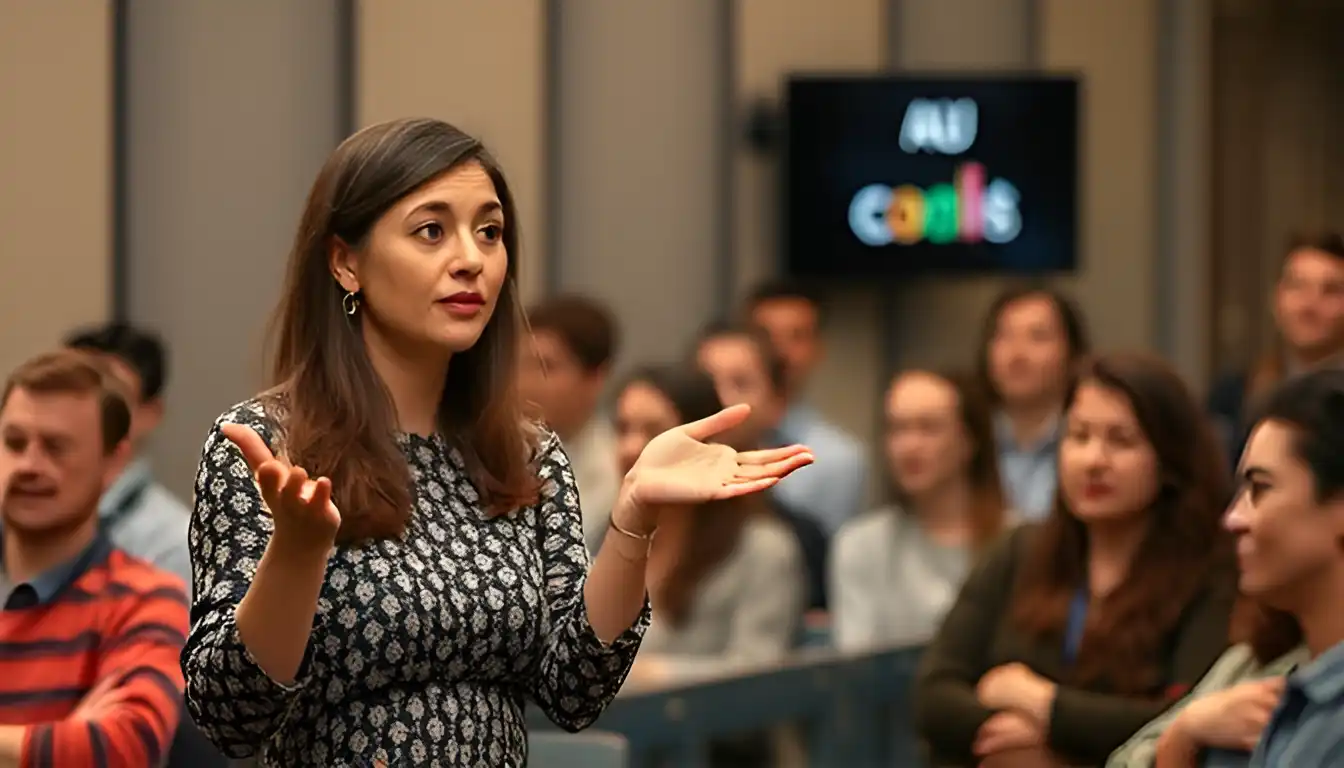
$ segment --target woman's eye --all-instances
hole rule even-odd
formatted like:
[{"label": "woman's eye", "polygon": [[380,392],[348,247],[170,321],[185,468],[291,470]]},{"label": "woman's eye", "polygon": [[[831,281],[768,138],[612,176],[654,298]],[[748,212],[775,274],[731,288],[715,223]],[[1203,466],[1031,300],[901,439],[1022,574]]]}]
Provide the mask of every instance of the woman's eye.
[{"label": "woman's eye", "polygon": [[490,242],[496,242],[502,235],[502,227],[497,224],[487,224],[478,231]]},{"label": "woman's eye", "polygon": [[416,234],[428,242],[436,242],[442,238],[444,233],[443,227],[436,223],[428,223],[416,230]]}]

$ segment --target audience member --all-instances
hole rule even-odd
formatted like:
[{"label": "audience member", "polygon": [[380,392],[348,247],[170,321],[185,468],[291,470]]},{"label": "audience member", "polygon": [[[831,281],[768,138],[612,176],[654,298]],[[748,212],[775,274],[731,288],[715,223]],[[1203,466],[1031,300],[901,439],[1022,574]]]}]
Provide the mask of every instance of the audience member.
[{"label": "audience member", "polygon": [[798,443],[808,445],[815,456],[815,462],[784,479],[774,489],[773,494],[786,508],[817,515],[817,520],[829,537],[845,522],[862,512],[867,494],[867,472],[864,448],[855,438],[825,420],[819,412],[804,402],[806,387],[811,374],[823,355],[822,325],[824,317],[821,301],[803,286],[784,283],[772,283],[760,287],[749,297],[746,308],[748,320],[767,332],[785,364],[787,409],[776,429],[776,443],[783,445]]},{"label": "audience member", "polygon": [[1053,505],[1057,481],[1056,456],[1060,439],[1060,421],[1063,401],[1068,388],[1071,368],[1090,350],[1081,314],[1071,300],[1058,291],[1040,286],[1018,286],[1007,289],[994,300],[986,317],[980,344],[979,363],[983,382],[996,409],[995,430],[1000,472],[1010,506],[1026,520],[1038,520],[1046,516]]},{"label": "audience member", "polygon": [[1344,235],[1332,232],[1313,235],[1296,236],[1289,241],[1273,296],[1273,312],[1278,335],[1278,347],[1265,356],[1248,371],[1224,376],[1212,386],[1209,398],[1209,409],[1222,431],[1229,457],[1234,464],[1239,458],[1250,426],[1244,413],[1254,411],[1255,403],[1286,377],[1318,367],[1344,367]]},{"label": "audience member", "polygon": [[1202,683],[1198,694],[1164,724],[1139,735],[1157,739],[1155,760],[1111,761],[1115,765],[1155,765],[1161,768],[1224,766],[1323,768],[1344,765],[1344,615],[1339,608],[1344,599],[1344,371],[1330,368],[1289,380],[1258,405],[1260,419],[1251,433],[1239,469],[1241,485],[1225,521],[1237,538],[1241,591],[1261,604],[1250,625],[1249,652],[1258,658],[1272,658],[1300,642],[1305,651],[1286,651],[1296,663],[1272,662],[1275,669]]},{"label": "audience member", "polygon": [[[649,590],[655,615],[641,647],[639,667],[651,656],[695,657],[712,661],[760,661],[780,658],[790,648],[799,626],[805,598],[801,556],[790,530],[772,516],[760,497],[748,496],[706,504],[690,512],[676,511],[661,515],[649,563]],[[692,368],[651,368],[634,373],[619,392],[616,408],[619,462],[622,473],[630,468],[649,440],[672,426],[710,416],[722,407],[711,379]]]},{"label": "audience member", "polygon": [[37,357],[12,372],[0,401],[0,515],[4,522],[0,576],[0,643],[5,649],[4,675],[0,679],[0,765],[150,767],[162,763],[181,714],[183,680],[178,659],[188,625],[186,595],[179,577],[125,553],[99,532],[98,499],[123,468],[132,450],[127,440],[133,419],[122,389],[96,357],[68,350]]},{"label": "audience member", "polygon": [[134,556],[142,558],[179,576],[189,590],[192,582],[187,542],[190,511],[179,499],[156,481],[144,448],[161,421],[164,413],[164,390],[167,374],[166,354],[162,343],[156,336],[123,323],[114,323],[78,332],[67,339],[66,346],[103,355],[113,373],[132,394],[130,440],[133,458],[104,495],[99,510],[102,524],[112,542]]},{"label": "audience member", "polygon": [[[730,405],[744,403],[751,406],[751,416],[738,430],[738,436],[744,445],[772,447],[778,425],[786,408],[784,364],[767,335],[755,327],[714,324],[702,332],[694,354],[696,364],[712,377],[721,402]],[[775,514],[793,530],[803,554],[808,578],[808,608],[823,610],[826,606],[826,561],[830,538],[818,521],[822,517],[809,510],[794,510],[773,495],[770,502]]]},{"label": "audience member", "polygon": [[609,418],[598,410],[617,350],[617,327],[608,310],[591,299],[572,295],[549,299],[528,311],[532,339],[521,366],[523,397],[538,404],[549,427],[557,433],[568,453],[582,500],[584,534],[590,553],[595,553],[606,535],[610,510],[614,506],[621,481],[615,462],[615,437]]},{"label": "audience member", "polygon": [[1065,428],[1059,451],[1060,491],[1051,514],[1043,523],[1021,526],[989,551],[970,576],[923,659],[916,684],[916,721],[937,766],[968,766],[999,753],[1048,751],[1069,765],[1099,765],[1131,735],[1187,691],[1226,648],[1234,590],[1229,538],[1220,523],[1228,476],[1202,412],[1178,376],[1162,361],[1142,356],[1106,355],[1088,365],[1065,399]]},{"label": "audience member", "polygon": [[835,538],[831,560],[832,628],[835,644],[845,650],[926,643],[933,636],[969,572],[974,557],[1000,535],[1007,517],[996,461],[990,410],[973,378],[915,370],[896,376],[886,397],[886,451],[893,491],[891,503],[845,524]]}]

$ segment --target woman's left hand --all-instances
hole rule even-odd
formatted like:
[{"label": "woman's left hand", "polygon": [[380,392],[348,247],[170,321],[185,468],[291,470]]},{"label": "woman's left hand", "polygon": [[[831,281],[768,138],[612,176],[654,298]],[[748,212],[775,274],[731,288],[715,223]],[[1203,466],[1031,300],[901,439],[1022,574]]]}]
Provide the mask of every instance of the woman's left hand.
[{"label": "woman's left hand", "polygon": [[796,445],[782,448],[739,452],[728,446],[705,441],[742,423],[751,411],[748,405],[735,405],[707,418],[671,429],[657,436],[644,448],[635,464],[626,476],[622,495],[633,509],[644,510],[673,505],[693,505],[745,495],[767,489],[795,470],[813,462],[813,456],[806,447]]},{"label": "woman's left hand", "polygon": [[984,674],[977,685],[976,692],[978,701],[987,708],[997,710],[1015,710],[1023,713],[1042,726],[1047,725],[1056,689],[1055,685],[1023,664],[1015,662],[993,668]]}]

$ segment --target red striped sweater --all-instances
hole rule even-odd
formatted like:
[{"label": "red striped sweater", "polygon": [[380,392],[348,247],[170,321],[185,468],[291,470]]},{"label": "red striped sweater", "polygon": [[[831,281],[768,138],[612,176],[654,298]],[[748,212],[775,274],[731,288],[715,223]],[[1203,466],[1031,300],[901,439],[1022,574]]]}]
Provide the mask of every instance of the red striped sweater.
[{"label": "red striped sweater", "polygon": [[178,578],[100,542],[95,545],[86,567],[46,603],[0,609],[0,728],[22,726],[22,766],[159,766],[168,752],[181,715],[183,680],[178,659],[189,623],[184,587]]}]

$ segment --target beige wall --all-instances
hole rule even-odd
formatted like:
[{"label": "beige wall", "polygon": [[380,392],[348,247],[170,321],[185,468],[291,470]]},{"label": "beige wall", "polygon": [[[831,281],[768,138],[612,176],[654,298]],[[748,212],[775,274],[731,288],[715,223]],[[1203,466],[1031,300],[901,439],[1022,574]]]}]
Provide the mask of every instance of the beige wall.
[{"label": "beige wall", "polygon": [[111,4],[81,0],[46,0],[42,2],[0,2],[0,372],[5,372],[31,355],[60,341],[76,325],[107,320],[110,311],[111,217]]},{"label": "beige wall", "polygon": [[545,283],[545,100],[544,2],[540,0],[397,0],[393,2],[359,0],[357,18],[356,120],[360,126],[399,117],[428,116],[446,120],[483,139],[505,169],[519,208],[523,241],[519,286],[526,301],[539,296]]}]

